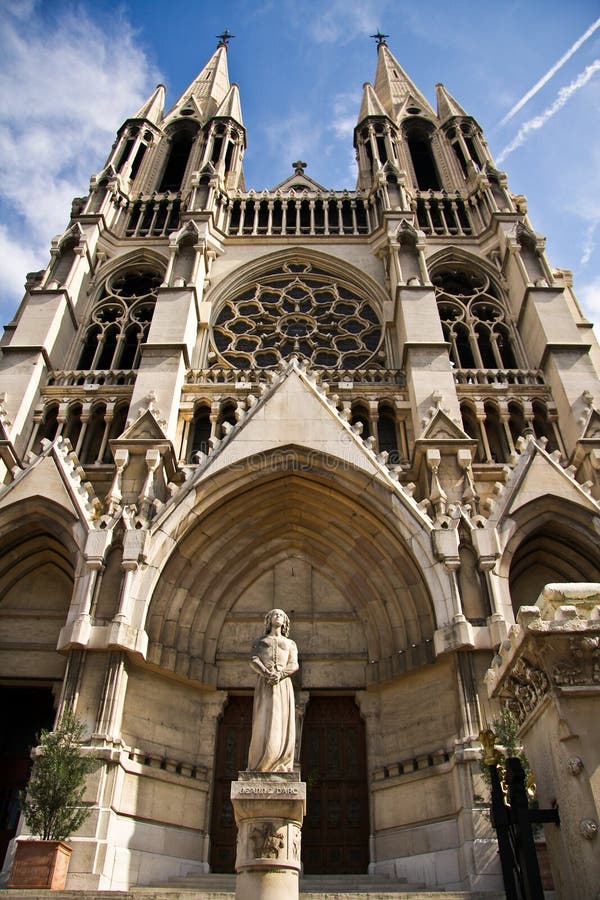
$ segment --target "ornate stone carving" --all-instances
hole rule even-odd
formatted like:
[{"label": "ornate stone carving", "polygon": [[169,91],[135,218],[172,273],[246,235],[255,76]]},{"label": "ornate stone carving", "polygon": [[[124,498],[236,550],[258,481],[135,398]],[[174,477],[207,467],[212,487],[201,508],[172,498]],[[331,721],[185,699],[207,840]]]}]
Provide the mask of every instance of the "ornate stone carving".
[{"label": "ornate stone carving", "polygon": [[253,847],[255,858],[277,859],[285,848],[285,832],[281,829],[276,827],[274,823],[270,822],[265,822],[262,826],[254,828],[250,833],[249,837]]},{"label": "ornate stone carving", "polygon": [[549,682],[547,676],[527,659],[523,657],[516,661],[511,676],[507,679],[505,687],[511,708],[520,724],[536,707],[549,690]]},{"label": "ornate stone carving", "polygon": [[567,764],[567,770],[571,775],[575,776],[579,776],[582,772],[584,768],[584,764],[582,759],[578,756],[573,756],[568,759]]},{"label": "ornate stone carving", "polygon": [[582,836],[589,840],[593,840],[598,835],[598,823],[592,818],[581,819],[579,825],[579,829]]},{"label": "ornate stone carving", "polygon": [[552,680],[558,686],[573,686],[600,682],[600,638],[593,636],[581,636],[577,635],[570,638],[568,642],[568,653],[563,652],[562,658],[554,664],[552,671]]}]

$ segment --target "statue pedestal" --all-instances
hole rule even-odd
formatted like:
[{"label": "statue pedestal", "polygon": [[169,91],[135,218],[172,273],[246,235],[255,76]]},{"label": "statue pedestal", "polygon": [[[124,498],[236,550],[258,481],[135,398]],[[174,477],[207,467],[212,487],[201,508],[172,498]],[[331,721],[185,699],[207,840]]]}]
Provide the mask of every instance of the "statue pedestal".
[{"label": "statue pedestal", "polygon": [[306,786],[297,773],[257,772],[239,772],[239,780],[231,784],[231,797],[238,829],[236,864],[236,900],[290,900],[298,898],[299,890],[298,882],[300,869],[301,827],[306,808]]}]

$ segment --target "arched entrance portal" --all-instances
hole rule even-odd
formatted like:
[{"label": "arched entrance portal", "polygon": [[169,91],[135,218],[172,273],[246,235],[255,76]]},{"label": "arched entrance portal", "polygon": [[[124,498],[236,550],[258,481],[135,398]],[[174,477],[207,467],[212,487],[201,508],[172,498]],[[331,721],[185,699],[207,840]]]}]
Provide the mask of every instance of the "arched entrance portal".
[{"label": "arched entrance portal", "polygon": [[[369,822],[364,724],[352,695],[310,695],[304,721],[300,759],[301,777],[307,784],[307,811],[302,834],[302,858],[304,871],[308,874],[362,873],[367,871]],[[233,872],[235,864],[236,829],[230,797],[231,782],[236,779],[240,770],[246,768],[252,713],[252,696],[231,696],[219,726],[216,757],[211,832],[211,871],[216,872]]]},{"label": "arched entrance portal", "polygon": [[251,699],[255,678],[249,664],[252,642],[262,631],[265,612],[277,606],[285,609],[291,619],[291,636],[299,647],[300,669],[294,679],[302,704],[309,700],[301,763],[310,785],[310,808],[304,845],[306,872],[365,872],[368,864],[367,765],[364,728],[353,697],[393,672],[401,653],[431,642],[435,618],[428,582],[434,577],[418,564],[419,540],[409,528],[397,496],[374,482],[367,485],[353,470],[340,467],[334,474],[316,469],[314,459],[298,469],[299,451],[294,450],[294,470],[247,473],[240,467],[233,483],[224,474],[205,484],[184,526],[178,525],[176,543],[154,589],[147,613],[150,663],[200,683],[209,703],[212,690],[228,694],[222,718],[202,762],[213,777],[213,806],[204,819],[211,838],[212,871],[232,871],[235,863],[235,827],[229,797],[231,780],[247,765],[247,745],[251,729]]}]

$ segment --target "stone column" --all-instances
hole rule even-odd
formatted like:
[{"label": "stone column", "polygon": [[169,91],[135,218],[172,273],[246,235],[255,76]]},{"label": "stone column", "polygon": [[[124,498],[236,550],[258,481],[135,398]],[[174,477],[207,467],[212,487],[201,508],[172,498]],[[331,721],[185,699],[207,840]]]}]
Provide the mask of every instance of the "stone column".
[{"label": "stone column", "polygon": [[239,780],[231,784],[231,797],[238,829],[236,863],[236,900],[297,900],[299,893],[301,827],[306,808],[306,786],[296,772],[248,772],[239,772]]},{"label": "stone column", "polygon": [[486,677],[489,697],[504,699],[516,716],[525,752],[535,774],[540,808],[559,807],[560,827],[545,825],[545,832],[558,900],[569,900],[576,897],[595,898],[600,884],[600,853],[598,832],[600,816],[600,627],[600,584],[552,584],[545,587],[535,606],[520,607],[517,625],[511,629]]}]

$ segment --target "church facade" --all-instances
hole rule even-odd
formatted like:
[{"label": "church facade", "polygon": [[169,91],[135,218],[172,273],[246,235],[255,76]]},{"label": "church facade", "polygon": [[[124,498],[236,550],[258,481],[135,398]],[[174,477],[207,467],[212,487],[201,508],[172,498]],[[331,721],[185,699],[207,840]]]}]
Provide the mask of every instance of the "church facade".
[{"label": "church facade", "polygon": [[510,193],[505,175],[496,169],[480,127],[441,84],[434,110],[380,38],[374,83],[365,85],[354,136],[359,176],[355,190],[330,191],[311,179],[299,160],[289,178],[266,191],[246,189],[242,165],[246,139],[238,86],[229,82],[226,38],[168,113],[162,85],[121,128],[103,169],[92,178],[88,196],[74,200],[67,230],[53,241],[47,270],[29,275],[24,300],[2,339],[0,365],[0,694],[8,728],[1,747],[3,776],[2,853],[18,830],[17,789],[25,783],[34,735],[68,707],[86,724],[86,748],[101,761],[86,790],[93,813],[74,839],[69,888],[122,889],[194,873],[233,871],[236,833],[228,786],[246,764],[254,680],[248,653],[267,610],[281,606],[289,616],[301,666],[294,678],[298,738],[295,756],[309,790],[302,851],[306,873],[376,873],[440,888],[498,888],[498,863],[479,768],[478,730],[496,713],[488,703],[483,677],[522,605],[532,605],[548,582],[600,582],[600,434],[598,346],[574,296],[569,271],[553,269],[527,216],[526,199]]}]

